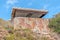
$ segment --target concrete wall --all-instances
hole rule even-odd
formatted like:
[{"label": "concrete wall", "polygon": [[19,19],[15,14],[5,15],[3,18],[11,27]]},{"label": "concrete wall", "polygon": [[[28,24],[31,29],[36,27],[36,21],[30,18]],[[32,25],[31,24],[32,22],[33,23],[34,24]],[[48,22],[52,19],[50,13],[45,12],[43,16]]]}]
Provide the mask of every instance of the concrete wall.
[{"label": "concrete wall", "polygon": [[32,30],[32,31],[37,33],[48,34],[49,32],[48,23],[49,23],[48,19],[37,18],[33,18],[23,17],[15,17],[14,20],[14,29],[19,29],[20,27],[24,28],[28,28]]}]

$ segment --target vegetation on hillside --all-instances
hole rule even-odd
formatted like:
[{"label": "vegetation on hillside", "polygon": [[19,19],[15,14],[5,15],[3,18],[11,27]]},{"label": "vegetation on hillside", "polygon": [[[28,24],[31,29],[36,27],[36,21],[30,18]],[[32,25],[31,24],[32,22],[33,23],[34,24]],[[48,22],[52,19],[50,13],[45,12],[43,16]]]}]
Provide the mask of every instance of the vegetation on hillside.
[{"label": "vegetation on hillside", "polygon": [[[25,29],[21,28],[17,30],[14,30],[14,26],[12,26],[12,24],[8,21],[6,21],[2,19],[0,19],[0,40],[49,40],[49,38],[43,35],[37,34],[33,32],[29,29]],[[1,32],[2,32],[3,33],[1,33]],[[1,35],[2,34],[2,37]],[[5,35],[5,36],[4,37],[4,35]]]},{"label": "vegetation on hillside", "polygon": [[50,19],[49,26],[51,29],[52,30],[55,32],[60,34],[60,13],[58,14],[57,14],[53,17],[55,18]]},{"label": "vegetation on hillside", "polygon": [[[45,35],[34,33],[36,32],[33,32],[29,29],[24,29],[20,27],[19,29],[15,30],[14,31],[14,26],[9,22],[11,21],[6,21],[2,19],[0,19],[0,40],[52,40],[50,38]],[[49,29],[50,27],[52,31],[60,34],[60,13],[56,15],[55,14],[54,18],[51,18],[49,24]],[[56,40],[58,38],[57,36]],[[52,34],[53,36],[53,33],[51,33]],[[54,34],[54,35],[55,35],[56,34]]]}]

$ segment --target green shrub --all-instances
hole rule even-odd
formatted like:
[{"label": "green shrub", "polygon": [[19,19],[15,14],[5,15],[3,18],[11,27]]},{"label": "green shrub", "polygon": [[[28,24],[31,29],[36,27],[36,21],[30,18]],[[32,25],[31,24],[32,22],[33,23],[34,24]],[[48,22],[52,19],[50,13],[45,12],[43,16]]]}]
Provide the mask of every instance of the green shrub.
[{"label": "green shrub", "polygon": [[14,34],[10,34],[10,35],[5,37],[4,39],[7,40],[14,40]]},{"label": "green shrub", "polygon": [[49,26],[52,30],[53,29],[54,32],[60,33],[60,14],[57,14],[54,18],[50,19]]}]

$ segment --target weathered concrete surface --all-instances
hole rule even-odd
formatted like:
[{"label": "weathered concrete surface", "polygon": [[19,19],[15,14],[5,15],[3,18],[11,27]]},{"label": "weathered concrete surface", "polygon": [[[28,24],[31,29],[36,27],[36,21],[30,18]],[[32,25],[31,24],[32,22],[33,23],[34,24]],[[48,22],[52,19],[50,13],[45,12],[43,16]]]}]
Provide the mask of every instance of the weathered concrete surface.
[{"label": "weathered concrete surface", "polygon": [[48,19],[37,18],[33,18],[23,17],[15,17],[14,20],[14,29],[19,29],[19,27],[26,28],[28,28],[32,30],[37,33],[48,34],[49,32],[48,23],[49,23]]}]

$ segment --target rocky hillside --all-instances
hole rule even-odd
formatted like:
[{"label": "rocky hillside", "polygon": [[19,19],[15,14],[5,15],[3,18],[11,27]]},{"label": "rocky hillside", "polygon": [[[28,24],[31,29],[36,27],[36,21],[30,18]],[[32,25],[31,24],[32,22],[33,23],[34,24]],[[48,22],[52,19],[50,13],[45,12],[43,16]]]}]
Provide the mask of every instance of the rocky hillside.
[{"label": "rocky hillside", "polygon": [[14,25],[13,27],[9,21],[6,21],[2,19],[0,19],[0,40],[48,40],[49,39],[50,40],[50,38],[48,38],[45,34],[44,36],[41,34],[37,34],[33,32],[29,29],[26,29],[20,28],[16,30],[14,30]]},{"label": "rocky hillside", "polygon": [[0,40],[12,40],[10,39],[6,39],[11,36],[12,33],[13,35],[13,27],[9,21],[6,21],[2,19],[0,19]]},{"label": "rocky hillside", "polygon": [[[60,34],[55,33],[58,32],[60,32],[60,31],[56,31],[56,32],[50,31],[51,32],[47,35],[42,34],[38,34],[33,32],[29,29],[24,29],[20,27],[19,29],[15,30],[14,31],[14,26],[11,26],[13,25],[9,22],[11,21],[6,21],[2,19],[0,19],[0,40],[59,40],[59,38],[60,36],[57,36]],[[51,24],[50,23],[49,27],[52,28]],[[51,21],[50,20],[50,22],[51,22]],[[54,20],[54,22],[55,22],[55,21]],[[59,22],[58,21],[58,23],[59,23]],[[51,30],[52,30],[52,29],[51,28]]]}]

